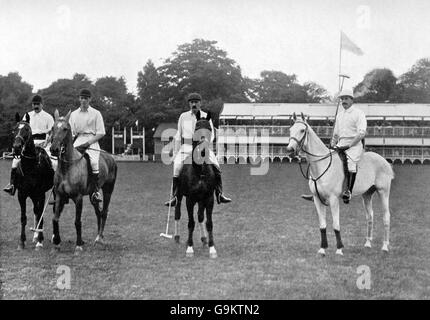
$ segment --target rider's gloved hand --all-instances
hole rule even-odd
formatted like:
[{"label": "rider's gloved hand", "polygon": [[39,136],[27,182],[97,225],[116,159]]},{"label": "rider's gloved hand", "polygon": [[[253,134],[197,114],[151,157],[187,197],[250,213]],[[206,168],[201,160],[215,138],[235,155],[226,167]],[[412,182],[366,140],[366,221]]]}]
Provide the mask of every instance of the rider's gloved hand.
[{"label": "rider's gloved hand", "polygon": [[85,150],[89,147],[90,147],[90,144],[88,142],[84,142],[86,143],[80,145],[76,147],[77,150],[82,153],[86,151]]}]

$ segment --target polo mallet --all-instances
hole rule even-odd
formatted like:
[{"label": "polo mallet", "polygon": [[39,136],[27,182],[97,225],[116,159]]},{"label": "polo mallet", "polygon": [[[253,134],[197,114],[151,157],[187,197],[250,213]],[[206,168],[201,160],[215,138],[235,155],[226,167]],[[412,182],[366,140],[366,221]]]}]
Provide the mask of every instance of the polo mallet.
[{"label": "polo mallet", "polygon": [[34,232],[43,232],[43,229],[39,229],[39,227],[45,212],[49,202],[51,196],[53,192],[53,188],[52,188],[44,206],[43,210],[38,223],[36,227],[30,227],[30,230]]},{"label": "polo mallet", "polygon": [[[165,233],[160,233],[160,236],[163,237],[171,239],[173,236],[169,234],[168,233],[169,224],[171,209],[171,202],[169,202],[169,207],[168,212],[167,220],[166,229]],[[169,201],[172,197],[173,193],[173,183],[172,181],[170,196]]]}]

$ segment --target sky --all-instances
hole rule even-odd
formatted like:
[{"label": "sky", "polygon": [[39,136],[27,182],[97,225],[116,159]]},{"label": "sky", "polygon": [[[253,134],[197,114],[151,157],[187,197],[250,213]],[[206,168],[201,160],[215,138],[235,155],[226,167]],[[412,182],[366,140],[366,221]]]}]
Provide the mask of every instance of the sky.
[{"label": "sky", "polygon": [[[17,70],[25,81],[33,85],[33,91],[47,87],[58,78],[71,78],[74,73],[84,73],[93,81],[105,76],[125,77],[129,91],[136,93],[137,74],[150,58],[158,67],[173,53],[180,44],[188,43],[197,38],[218,41],[217,45],[241,66],[243,76],[258,78],[262,70],[275,70],[297,75],[299,83],[314,81],[326,88],[332,96],[338,90],[339,58],[342,53],[341,73],[351,76],[345,81],[344,88],[351,88],[360,82],[366,73],[375,68],[390,68],[396,77],[409,70],[418,59],[430,56],[430,1],[424,0],[333,1],[325,0],[220,0],[216,1],[202,0],[95,0],[87,1],[43,0],[39,1],[19,0],[0,0],[0,76]],[[364,53],[361,57],[340,49],[340,34],[341,29]]]}]

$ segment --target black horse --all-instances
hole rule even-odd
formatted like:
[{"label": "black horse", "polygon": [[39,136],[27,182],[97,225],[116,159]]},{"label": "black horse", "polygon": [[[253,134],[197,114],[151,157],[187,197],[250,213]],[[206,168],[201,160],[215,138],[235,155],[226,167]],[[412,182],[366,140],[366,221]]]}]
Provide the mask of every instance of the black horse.
[{"label": "black horse", "polygon": [[[211,116],[209,112],[206,118],[201,118],[199,111],[196,116],[197,118],[193,140],[193,151],[191,157],[192,163],[189,158],[184,160],[184,165],[180,173],[179,178],[177,199],[178,199],[175,209],[175,225],[176,227],[181,216],[181,205],[182,197],[186,196],[186,205],[188,213],[188,235],[186,256],[191,257],[194,255],[193,244],[193,233],[195,225],[194,214],[194,206],[198,202],[198,221],[200,225],[201,237],[202,242],[209,245],[209,253],[211,258],[216,258],[217,254],[214,245],[212,216],[214,204],[214,194],[216,183],[215,179],[214,165],[209,163],[209,144],[211,132],[211,127],[209,121]],[[203,222],[205,209],[206,211],[206,228],[209,239],[207,244]],[[177,233],[177,228],[175,228],[175,240],[179,243],[179,236]]]},{"label": "black horse", "polygon": [[[39,146],[35,146],[30,125],[29,126],[30,117],[27,112],[22,122],[18,113],[15,114],[17,125],[14,132],[16,132],[13,144],[13,156],[21,158],[17,171],[15,182],[15,186],[18,192],[18,198],[21,209],[21,234],[18,249],[24,249],[26,238],[25,229],[27,221],[26,210],[26,200],[29,196],[33,203],[33,209],[36,219],[36,226],[39,225],[39,229],[43,229],[43,218],[41,218],[45,202],[45,192],[51,189],[53,185],[53,179],[54,173],[49,156],[45,150]],[[43,232],[37,232],[37,240],[36,249],[42,248],[44,239]]]}]

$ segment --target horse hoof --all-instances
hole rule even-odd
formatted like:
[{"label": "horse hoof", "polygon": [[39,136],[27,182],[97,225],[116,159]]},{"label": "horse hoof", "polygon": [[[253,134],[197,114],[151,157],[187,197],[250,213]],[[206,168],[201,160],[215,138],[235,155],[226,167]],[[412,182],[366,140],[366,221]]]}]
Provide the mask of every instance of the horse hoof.
[{"label": "horse hoof", "polygon": [[42,249],[43,247],[43,243],[41,242],[37,242],[35,248],[36,251],[38,251]]},{"label": "horse hoof", "polygon": [[35,243],[39,242],[38,241],[38,232],[35,232],[33,236],[32,242]]},{"label": "horse hoof", "polygon": [[324,257],[326,254],[326,252],[324,248],[320,248],[318,251],[318,255],[319,254]]},{"label": "horse hoof", "polygon": [[388,248],[388,244],[383,244],[382,249],[382,251],[388,253],[389,249]]},{"label": "horse hoof", "polygon": [[211,259],[213,259],[217,258],[217,253],[214,247],[210,247],[209,250],[209,255]]},{"label": "horse hoof", "polygon": [[103,237],[101,237],[98,235],[95,240],[94,243],[94,244],[98,244],[105,245],[105,241],[104,241]]},{"label": "horse hoof", "polygon": [[336,251],[336,255],[338,255],[343,256],[343,252],[342,249],[337,249]]},{"label": "horse hoof", "polygon": [[81,254],[83,251],[83,250],[82,246],[76,246],[74,254],[77,255]]},{"label": "horse hoof", "polygon": [[24,250],[25,246],[25,242],[20,242],[18,245],[18,246],[17,250],[20,251]]},{"label": "horse hoof", "polygon": [[186,257],[189,257],[190,258],[194,256],[194,252],[193,247],[191,247],[189,246],[186,251]]},{"label": "horse hoof", "polygon": [[201,237],[201,239],[203,246],[206,246],[208,243],[207,238],[205,237]]},{"label": "horse hoof", "polygon": [[367,240],[364,246],[366,248],[371,248],[371,242],[368,240]]},{"label": "horse hoof", "polygon": [[178,243],[180,242],[180,236],[179,235],[175,235],[174,238],[175,242]]}]

